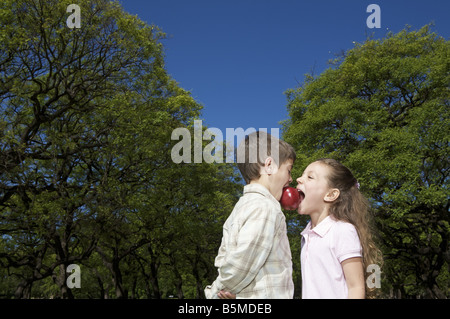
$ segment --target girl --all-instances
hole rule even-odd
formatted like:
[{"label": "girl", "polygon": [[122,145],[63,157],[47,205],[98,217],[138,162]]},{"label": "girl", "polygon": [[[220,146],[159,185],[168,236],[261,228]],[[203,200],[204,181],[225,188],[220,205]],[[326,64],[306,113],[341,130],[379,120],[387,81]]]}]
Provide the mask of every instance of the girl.
[{"label": "girl", "polygon": [[349,169],[334,159],[321,159],[310,164],[305,170],[302,176],[297,179],[298,184],[297,188],[304,198],[298,209],[299,214],[308,215],[312,218],[302,233],[301,263],[302,275],[302,298],[365,298],[365,271],[368,265],[381,262],[381,253],[374,244],[369,227],[369,203],[361,193],[357,181]]}]

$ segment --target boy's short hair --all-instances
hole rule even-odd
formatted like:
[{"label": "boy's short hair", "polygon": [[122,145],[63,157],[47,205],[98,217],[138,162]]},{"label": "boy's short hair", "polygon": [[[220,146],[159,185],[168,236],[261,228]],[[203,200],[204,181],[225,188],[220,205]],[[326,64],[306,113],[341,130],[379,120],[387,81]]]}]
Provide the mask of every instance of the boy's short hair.
[{"label": "boy's short hair", "polygon": [[290,159],[295,161],[296,157],[295,151],[291,145],[286,142],[279,139],[274,136],[263,131],[256,131],[246,136],[243,141],[239,145],[237,150],[236,159],[237,165],[245,181],[248,185],[253,180],[259,179],[260,175],[260,169],[264,164],[267,157],[272,157],[277,165],[280,166]]}]

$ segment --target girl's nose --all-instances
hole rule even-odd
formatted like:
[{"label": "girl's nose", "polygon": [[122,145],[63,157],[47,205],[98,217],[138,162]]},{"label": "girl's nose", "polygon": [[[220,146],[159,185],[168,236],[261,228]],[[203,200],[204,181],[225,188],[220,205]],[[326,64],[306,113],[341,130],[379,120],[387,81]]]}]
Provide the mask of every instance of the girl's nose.
[{"label": "girl's nose", "polygon": [[302,177],[297,178],[296,180],[298,184],[302,184]]}]

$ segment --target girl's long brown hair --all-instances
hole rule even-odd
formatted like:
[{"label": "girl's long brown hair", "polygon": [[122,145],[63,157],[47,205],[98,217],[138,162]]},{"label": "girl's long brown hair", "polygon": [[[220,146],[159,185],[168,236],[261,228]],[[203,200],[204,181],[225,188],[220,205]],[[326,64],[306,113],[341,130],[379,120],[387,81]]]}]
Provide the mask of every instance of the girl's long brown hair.
[{"label": "girl's long brown hair", "polygon": [[[369,265],[374,264],[381,266],[383,261],[381,252],[376,245],[373,238],[371,211],[370,204],[363,194],[360,192],[357,180],[349,169],[339,162],[333,159],[318,159],[317,162],[327,165],[330,169],[330,173],[327,177],[329,186],[340,190],[340,194],[337,200],[333,202],[329,212],[335,219],[351,223],[355,226],[361,243],[363,260],[364,272],[367,276],[366,270]],[[366,286],[366,294],[369,298],[375,295],[375,290],[368,290]]]}]

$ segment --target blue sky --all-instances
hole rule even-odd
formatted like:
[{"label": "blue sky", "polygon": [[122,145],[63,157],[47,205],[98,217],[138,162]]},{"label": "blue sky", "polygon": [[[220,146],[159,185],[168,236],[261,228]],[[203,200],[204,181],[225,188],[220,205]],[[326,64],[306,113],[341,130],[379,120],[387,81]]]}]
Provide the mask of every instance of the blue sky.
[{"label": "blue sky", "polygon": [[[351,49],[354,41],[363,42],[369,34],[374,33],[374,38],[383,38],[388,31],[398,32],[408,25],[415,29],[434,21],[433,31],[449,40],[450,29],[450,0],[411,1],[401,0],[390,1],[372,0],[320,0],[316,1],[284,0],[229,0],[225,1],[211,0],[163,0],[157,1],[121,0],[124,9],[147,23],[157,25],[169,36],[164,41],[167,71],[185,89],[191,91],[193,97],[204,106],[202,114],[204,125],[221,129],[225,137],[226,128],[265,128],[270,132],[271,128],[280,128],[279,122],[288,118],[285,91],[303,82],[304,75],[313,71],[317,75],[329,67],[327,61],[340,51]],[[367,5],[374,3],[381,7],[381,29],[368,29],[365,20],[371,14],[366,12]]]}]

